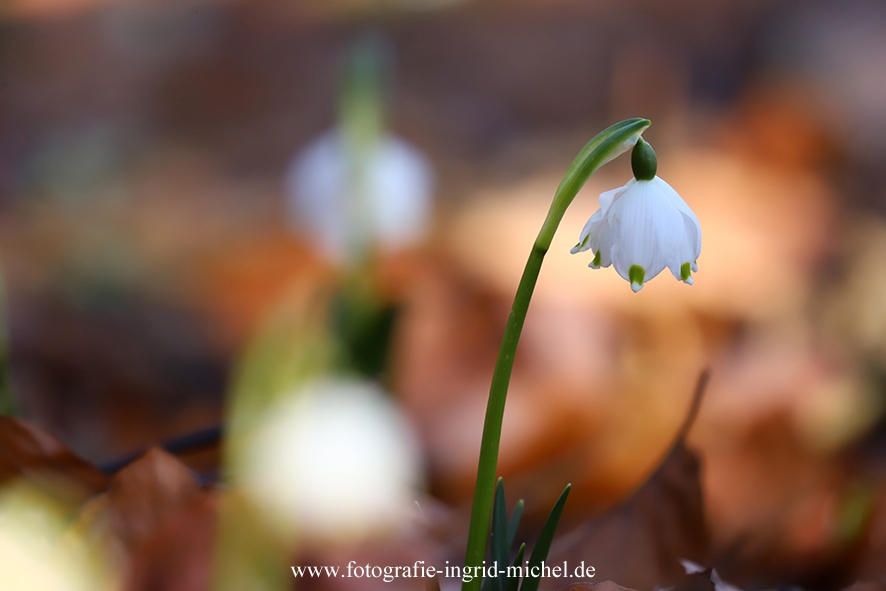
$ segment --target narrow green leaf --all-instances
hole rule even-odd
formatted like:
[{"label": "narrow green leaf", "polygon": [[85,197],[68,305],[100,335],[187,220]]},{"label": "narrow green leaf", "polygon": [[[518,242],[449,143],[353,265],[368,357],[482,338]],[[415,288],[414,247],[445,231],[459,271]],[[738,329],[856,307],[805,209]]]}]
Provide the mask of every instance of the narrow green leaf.
[{"label": "narrow green leaf", "polygon": [[[552,543],[566,500],[571,489],[571,484],[568,484],[551,511],[545,523],[534,548],[531,555],[528,567],[531,573],[534,567],[539,567],[536,571],[539,571],[542,562],[546,559]],[[524,578],[521,591],[537,591],[540,583],[540,571],[539,576],[533,577],[528,574]]]},{"label": "narrow green leaf", "polygon": [[510,548],[506,503],[503,479],[499,478],[497,483],[493,508],[492,533],[492,559],[498,571],[497,576],[499,591],[504,591],[506,586],[506,568],[509,563],[508,556]]},{"label": "narrow green leaf", "polygon": [[[512,566],[517,567],[521,567],[525,552],[526,544],[522,542]],[[519,576],[508,577],[506,591],[517,591],[520,580],[521,580]]]},{"label": "narrow green leaf", "polygon": [[488,577],[484,577],[482,580],[481,591],[498,591],[498,581],[497,577],[493,578]]},{"label": "narrow green leaf", "polygon": [[507,530],[508,532],[508,550],[513,547],[520,521],[522,516],[524,505],[524,500],[520,498],[508,522]]},{"label": "narrow green leaf", "polygon": [[498,591],[497,586],[498,588],[498,579],[494,578],[484,577],[482,583],[481,587],[481,591]]}]

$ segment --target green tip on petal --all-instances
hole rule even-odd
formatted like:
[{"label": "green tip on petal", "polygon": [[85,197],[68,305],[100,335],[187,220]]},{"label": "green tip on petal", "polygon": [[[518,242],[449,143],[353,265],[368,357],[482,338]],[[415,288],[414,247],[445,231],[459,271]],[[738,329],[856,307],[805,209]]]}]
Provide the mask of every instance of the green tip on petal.
[{"label": "green tip on petal", "polygon": [[681,267],[680,272],[680,276],[681,280],[685,282],[691,278],[691,263],[686,261]]},{"label": "green tip on petal", "polygon": [[581,251],[586,247],[590,237],[589,233],[582,238],[582,240],[578,243],[570,250],[571,254],[575,254]]},{"label": "green tip on petal", "polygon": [[650,181],[654,179],[657,171],[657,159],[654,151],[650,145],[642,137],[638,139],[632,151],[631,160],[632,170],[635,178],[639,181]]},{"label": "green tip on petal", "polygon": [[601,252],[602,251],[598,250],[595,255],[593,260],[590,266],[596,269],[600,268],[601,264]]},{"label": "green tip on petal", "polygon": [[638,265],[632,265],[629,269],[628,276],[632,289],[635,293],[642,289],[645,278],[645,269]]}]

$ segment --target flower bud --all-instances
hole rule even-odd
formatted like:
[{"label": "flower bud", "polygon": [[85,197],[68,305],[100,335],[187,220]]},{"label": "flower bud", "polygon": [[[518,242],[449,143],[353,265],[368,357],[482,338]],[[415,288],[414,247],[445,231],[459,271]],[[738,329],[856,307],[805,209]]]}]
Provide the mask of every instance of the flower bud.
[{"label": "flower bud", "polygon": [[639,138],[632,151],[631,160],[632,170],[635,178],[639,181],[651,181],[656,176],[657,166],[657,161],[655,153],[651,146],[643,138]]}]

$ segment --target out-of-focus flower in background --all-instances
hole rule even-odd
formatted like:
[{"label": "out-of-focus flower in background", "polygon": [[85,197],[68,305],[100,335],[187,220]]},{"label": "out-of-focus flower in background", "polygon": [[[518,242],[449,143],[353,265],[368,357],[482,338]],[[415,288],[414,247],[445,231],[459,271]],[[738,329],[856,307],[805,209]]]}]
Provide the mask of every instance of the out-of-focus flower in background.
[{"label": "out-of-focus flower in background", "polygon": [[65,510],[48,496],[29,486],[19,484],[5,487],[0,493],[0,589],[7,591],[101,591],[115,588],[107,570],[94,547],[87,546],[87,540],[66,528]]},{"label": "out-of-focus flower in background", "polygon": [[246,463],[240,470],[245,488],[271,520],[296,531],[298,536],[323,540],[354,540],[379,530],[395,529],[411,508],[422,477],[420,457],[415,438],[407,422],[387,395],[374,383],[338,377],[321,379],[305,385],[270,409],[244,454]]},{"label": "out-of-focus flower in background", "polygon": [[360,252],[372,243],[387,249],[397,249],[417,243],[422,239],[429,225],[432,202],[433,172],[428,161],[420,151],[400,138],[387,134],[377,140],[362,153],[356,153],[341,130],[330,130],[314,140],[297,156],[287,177],[289,214],[294,227],[307,233],[322,253],[338,261],[348,258],[349,253]]},{"label": "out-of-focus flower in background", "polygon": [[293,160],[286,178],[289,219],[294,229],[306,233],[320,252],[338,262],[358,262],[371,247],[394,250],[418,243],[426,233],[431,218],[434,175],[430,163],[417,148],[388,132],[383,124],[384,96],[383,79],[388,67],[383,43],[376,37],[361,39],[352,49],[341,94],[338,126],[309,143]]}]

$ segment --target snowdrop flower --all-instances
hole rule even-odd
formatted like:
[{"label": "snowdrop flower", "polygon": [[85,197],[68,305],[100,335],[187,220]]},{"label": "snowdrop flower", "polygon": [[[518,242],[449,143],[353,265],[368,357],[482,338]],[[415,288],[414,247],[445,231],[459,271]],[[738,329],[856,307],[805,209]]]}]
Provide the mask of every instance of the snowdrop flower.
[{"label": "snowdrop flower", "polygon": [[583,227],[578,244],[570,250],[573,254],[590,250],[595,254],[589,266],[596,269],[613,265],[620,276],[629,281],[634,292],[638,292],[646,283],[667,267],[677,279],[691,285],[701,247],[701,230],[697,217],[674,189],[655,174],[657,166],[654,150],[641,137],[632,151],[632,166],[635,178],[620,188],[600,194],[600,207]]}]

